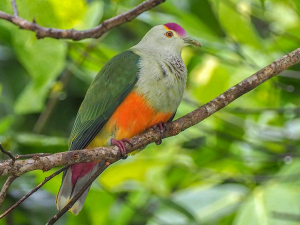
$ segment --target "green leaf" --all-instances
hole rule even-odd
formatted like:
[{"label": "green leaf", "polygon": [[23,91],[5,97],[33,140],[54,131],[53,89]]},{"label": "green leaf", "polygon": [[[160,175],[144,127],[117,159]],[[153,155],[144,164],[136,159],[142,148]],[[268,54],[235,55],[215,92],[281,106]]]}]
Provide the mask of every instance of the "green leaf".
[{"label": "green leaf", "polygon": [[[106,188],[114,190],[116,188],[128,180],[144,181],[146,177],[145,176],[146,173],[149,168],[158,166],[163,165],[163,162],[158,161],[154,160],[145,160],[141,159],[137,161],[136,158],[125,162],[119,162],[119,163],[112,166],[101,175],[100,179]],[[114,175],[119,172],[117,171],[123,171],[117,176]],[[132,171],[136,171],[133,174]]]},{"label": "green leaf", "polygon": [[2,0],[0,6],[0,10],[7,13],[11,13],[9,14],[13,13],[13,10],[11,5],[11,1],[7,0]]},{"label": "green leaf", "polygon": [[43,108],[46,100],[49,87],[48,85],[38,85],[34,82],[29,82],[31,83],[27,85],[18,98],[15,103],[14,109],[17,114],[23,114],[34,113],[42,111]]},{"label": "green leaf", "polygon": [[265,11],[265,0],[260,0],[260,1],[263,11]]},{"label": "green leaf", "polygon": [[[252,194],[248,199],[241,207],[238,212],[233,224],[236,225],[245,225],[260,224],[265,225],[269,224],[280,225],[286,225],[287,223],[286,219],[281,219],[274,217],[274,214],[279,213],[287,213],[297,215],[299,214],[298,208],[300,199],[300,193],[297,187],[292,187],[288,184],[271,184],[265,187],[258,187],[254,190]],[[288,224],[293,225],[299,224],[298,222],[290,220]]]},{"label": "green leaf", "polygon": [[[64,41],[47,38],[41,40],[37,40],[34,33],[28,31],[20,30],[15,26],[10,24],[12,36],[13,45],[17,56],[24,67],[28,72],[32,79],[27,85],[17,100],[14,108],[17,114],[25,114],[39,112],[43,109],[44,104],[53,82],[59,75],[65,66],[66,48],[66,44]],[[30,0],[26,0],[17,2],[20,16],[30,21],[34,18],[42,26],[62,28],[69,28],[73,27],[80,22],[84,26],[85,22],[88,25],[94,25],[93,23],[101,17],[101,13],[95,14],[98,16],[90,17],[83,22],[82,21],[82,17],[87,11],[87,4],[82,0],[60,2],[52,0],[39,0],[32,4]],[[94,7],[99,8],[102,4],[91,4],[90,10]]]},{"label": "green leaf", "polygon": [[230,73],[233,69],[225,65],[220,64],[219,60],[215,57],[210,56],[203,59],[203,63],[197,66],[190,72],[191,86],[193,87],[192,92],[196,98],[197,98],[202,102],[207,102],[214,98],[220,94],[228,88],[228,79],[231,73]]},{"label": "green leaf", "polygon": [[162,204],[164,204],[169,208],[173,209],[187,217],[190,221],[196,223],[197,221],[197,219],[195,217],[188,209],[172,200],[167,198],[160,198],[158,199],[164,203]]},{"label": "green leaf", "polygon": [[[174,224],[180,223],[187,224],[194,224],[192,222],[197,222],[201,221],[202,223],[209,222],[217,221],[218,218],[222,218],[224,215],[228,215],[232,213],[237,205],[242,199],[242,197],[246,194],[248,190],[241,185],[229,184],[224,184],[219,186],[211,187],[208,185],[204,186],[200,186],[189,188],[183,190],[173,194],[170,200],[165,201],[165,206],[160,209],[156,214],[159,218],[167,223]],[[177,210],[183,214],[178,214]],[[188,218],[190,222],[187,220]]]},{"label": "green leaf", "polygon": [[14,29],[13,36],[14,49],[20,61],[32,78],[31,82],[27,85],[15,103],[15,111],[19,114],[24,114],[36,112],[40,112],[43,108],[48,93],[52,85],[52,84],[61,72],[65,65],[66,43],[53,39],[47,39],[37,40],[34,34],[23,30]]},{"label": "green leaf", "polygon": [[9,129],[12,125],[15,119],[16,118],[12,115],[10,115],[0,118],[0,134],[5,134]]},{"label": "green leaf", "polygon": [[213,32],[217,35],[219,36],[223,36],[223,32],[221,27],[219,21],[218,21],[211,4],[210,1],[206,0],[200,0],[202,1],[196,0],[191,0],[190,3],[190,11],[199,17],[211,30]]},{"label": "green leaf", "polygon": [[87,9],[87,3],[83,0],[66,1],[48,0],[36,0],[33,5],[31,0],[22,0],[17,2],[18,9],[20,16],[29,21],[35,20],[38,24],[43,26],[55,28],[68,29],[74,27],[77,23],[81,21],[82,17]]},{"label": "green leaf", "polygon": [[[274,179],[270,181],[266,184],[262,186],[258,186],[252,193],[238,211],[235,219],[233,224],[236,225],[268,224],[281,225],[285,225],[287,224],[287,220],[284,218],[281,219],[273,215],[280,213],[287,213],[293,215],[299,215],[299,211],[298,209],[300,198],[300,191],[298,187],[299,183],[299,178],[300,160],[295,160],[291,164],[284,166],[280,172],[276,174]],[[300,223],[292,220],[288,222],[289,225],[295,225]]]},{"label": "green leaf", "polygon": [[300,16],[300,2],[297,0],[292,0],[296,8],[296,10],[299,16]]},{"label": "green leaf", "polygon": [[18,145],[18,150],[19,150],[21,154],[26,154],[30,151],[32,153],[44,152],[45,153],[55,153],[61,151],[66,151],[68,148],[67,139],[65,138],[52,136],[44,135],[39,135],[31,133],[19,133],[21,134],[16,134],[13,136],[14,140]]},{"label": "green leaf", "polygon": [[25,145],[34,146],[65,146],[66,148],[67,144],[67,138],[48,136],[44,135],[40,135],[29,133],[22,133],[24,134],[19,134],[15,136],[16,139],[18,143]]},{"label": "green leaf", "polygon": [[238,12],[235,8],[237,6],[226,0],[226,2],[224,1],[220,1],[218,5],[219,19],[226,33],[237,42],[244,44],[250,45],[255,48],[260,49],[262,46],[258,35],[254,27],[251,22],[250,17],[249,15]]},{"label": "green leaf", "polygon": [[[104,3],[101,1],[93,1],[88,5],[87,9],[80,20],[76,25],[75,28],[80,30],[80,29],[84,30],[86,29],[90,29],[98,25],[103,15],[103,11],[104,7],[103,8]],[[73,6],[73,3],[72,4]]]}]

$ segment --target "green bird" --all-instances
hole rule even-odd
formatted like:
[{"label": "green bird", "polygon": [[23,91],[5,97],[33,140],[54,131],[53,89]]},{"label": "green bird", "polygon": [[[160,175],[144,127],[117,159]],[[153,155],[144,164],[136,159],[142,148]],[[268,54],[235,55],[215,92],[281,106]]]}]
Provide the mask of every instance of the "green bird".
[{"label": "green bird", "polygon": [[[172,120],[181,101],[185,87],[187,72],[186,68],[181,57],[181,52],[184,47],[191,44],[196,46],[200,46],[199,42],[189,37],[183,28],[174,22],[156,26],[149,30],[139,43],[128,50],[117,55],[107,62],[95,78],[89,88],[78,112],[70,137],[69,150],[87,149],[102,146],[117,145],[124,156],[126,151],[124,142],[128,142],[128,139],[143,132],[147,129],[156,126],[163,133],[165,125],[167,122]],[[62,182],[56,201],[57,209],[61,210],[80,189],[98,168],[106,162],[101,161],[99,162],[80,163],[71,166],[63,175]],[[73,214],[77,215],[82,208],[89,190],[86,190],[73,206],[70,210]]]}]

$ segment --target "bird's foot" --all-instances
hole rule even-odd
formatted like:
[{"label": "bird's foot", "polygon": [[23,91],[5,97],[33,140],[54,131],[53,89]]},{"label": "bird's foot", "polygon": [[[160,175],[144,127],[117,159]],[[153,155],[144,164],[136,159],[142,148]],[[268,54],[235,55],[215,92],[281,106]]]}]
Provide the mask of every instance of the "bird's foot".
[{"label": "bird's foot", "polygon": [[127,156],[126,153],[127,155],[125,144],[125,142],[131,145],[132,146],[134,145],[127,139],[115,140],[117,139],[112,138],[111,140],[111,144],[117,146],[119,149],[120,150],[122,159],[126,159],[127,157]]},{"label": "bird's foot", "polygon": [[160,145],[162,143],[162,139],[164,135],[164,133],[166,130],[166,123],[160,122],[159,123],[152,126],[152,128],[156,131],[158,130],[160,133],[160,139],[154,143],[156,143],[156,145]]}]

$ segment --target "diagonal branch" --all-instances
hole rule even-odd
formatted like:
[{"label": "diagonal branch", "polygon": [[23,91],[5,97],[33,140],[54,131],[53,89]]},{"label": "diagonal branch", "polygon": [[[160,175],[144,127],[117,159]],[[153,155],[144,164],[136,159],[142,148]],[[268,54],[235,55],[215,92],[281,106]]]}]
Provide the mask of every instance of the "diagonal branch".
[{"label": "diagonal branch", "polygon": [[23,29],[34,31],[36,34],[37,38],[41,38],[48,37],[59,39],[66,39],[81,40],[87,38],[97,38],[101,37],[104,33],[113,28],[119,25],[130,21],[135,18],[142,13],[153,8],[158,5],[166,1],[167,0],[148,0],[143,2],[139,5],[132,9],[128,11],[110,19],[104,21],[98,26],[94,28],[87,30],[79,31],[72,29],[66,29],[68,30],[61,29],[49,28],[43,27],[39,25],[34,21],[30,22],[16,15],[7,14],[7,13],[0,11],[0,19],[7,20]]},{"label": "diagonal branch", "polygon": [[[186,115],[171,123],[167,124],[167,130],[164,135],[164,138],[174,136],[188,128],[200,122],[246,93],[278,74],[300,61],[300,48],[299,48],[292,52],[275,61],[266,67],[232,87],[211,101]],[[12,174],[19,176],[29,171],[41,169],[45,171],[57,166],[72,164],[82,162],[100,161],[103,160],[111,164],[122,158],[117,146],[112,146],[110,147],[102,147],[91,149],[62,152],[42,157],[35,157],[31,159],[16,161],[13,166],[10,160],[6,160],[0,163],[0,175],[7,175]],[[160,139],[160,133],[156,133],[154,129],[150,129],[142,134],[129,139],[133,146],[126,144],[127,153],[130,153],[137,149],[141,149],[147,145]]]},{"label": "diagonal branch", "polygon": [[10,153],[12,152],[6,151],[3,147],[1,143],[0,144],[0,150],[2,153],[7,155],[11,158],[12,162],[15,162],[15,157]]},{"label": "diagonal branch", "polygon": [[0,193],[0,208],[6,196],[8,189],[12,183],[17,177],[17,176],[12,175],[10,176],[9,176],[2,188],[1,192]]},{"label": "diagonal branch", "polygon": [[18,16],[18,12],[17,7],[15,0],[11,0],[11,2],[13,10],[14,16]]},{"label": "diagonal branch", "polygon": [[17,159],[28,158],[38,157],[51,155],[51,153],[36,153],[34,154],[19,155],[18,154],[13,158]]},{"label": "diagonal branch", "polygon": [[[7,215],[9,213],[24,201],[39,189],[46,183],[54,177],[56,176],[65,170],[69,168],[69,165],[67,165],[56,171],[56,172],[49,176],[45,178],[43,182],[42,182],[33,189],[27,194],[24,196],[12,206],[2,214],[0,215],[0,219]],[[9,182],[9,179],[11,179],[13,181],[16,177],[12,175],[12,177],[11,175],[5,184]],[[0,207],[1,205],[1,199],[3,203],[5,195],[2,200],[2,196],[0,193]],[[5,186],[4,184],[4,186],[1,192],[1,194],[3,190]],[[8,187],[6,188],[6,192],[9,186],[9,184]]]}]

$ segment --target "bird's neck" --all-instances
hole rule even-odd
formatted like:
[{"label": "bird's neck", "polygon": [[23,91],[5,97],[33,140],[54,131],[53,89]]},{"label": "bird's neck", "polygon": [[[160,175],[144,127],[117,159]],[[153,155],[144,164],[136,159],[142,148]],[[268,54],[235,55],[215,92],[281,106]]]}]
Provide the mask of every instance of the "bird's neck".
[{"label": "bird's neck", "polygon": [[158,46],[146,45],[140,43],[130,49],[140,56],[147,56],[154,57],[158,60],[163,61],[167,61],[169,62],[176,58],[177,59],[181,59],[181,49],[175,49],[163,46],[159,47]]},{"label": "bird's neck", "polygon": [[165,49],[149,48],[145,48],[137,46],[135,46],[130,49],[136,54],[139,55],[143,59],[144,59],[149,62],[162,65],[163,64],[167,66],[169,71],[171,72],[179,78],[181,78],[185,79],[186,75],[186,68],[183,61],[181,57],[181,52],[176,52],[166,48]]},{"label": "bird's neck", "polygon": [[186,75],[187,73],[186,68],[180,55],[172,53],[166,54],[160,50],[154,51],[154,49],[142,48],[131,48],[132,51],[140,56],[140,60],[138,65],[140,70],[139,69],[138,79],[135,91],[140,95],[147,99],[150,104],[156,110],[162,112],[175,112],[182,98],[186,80]]}]

